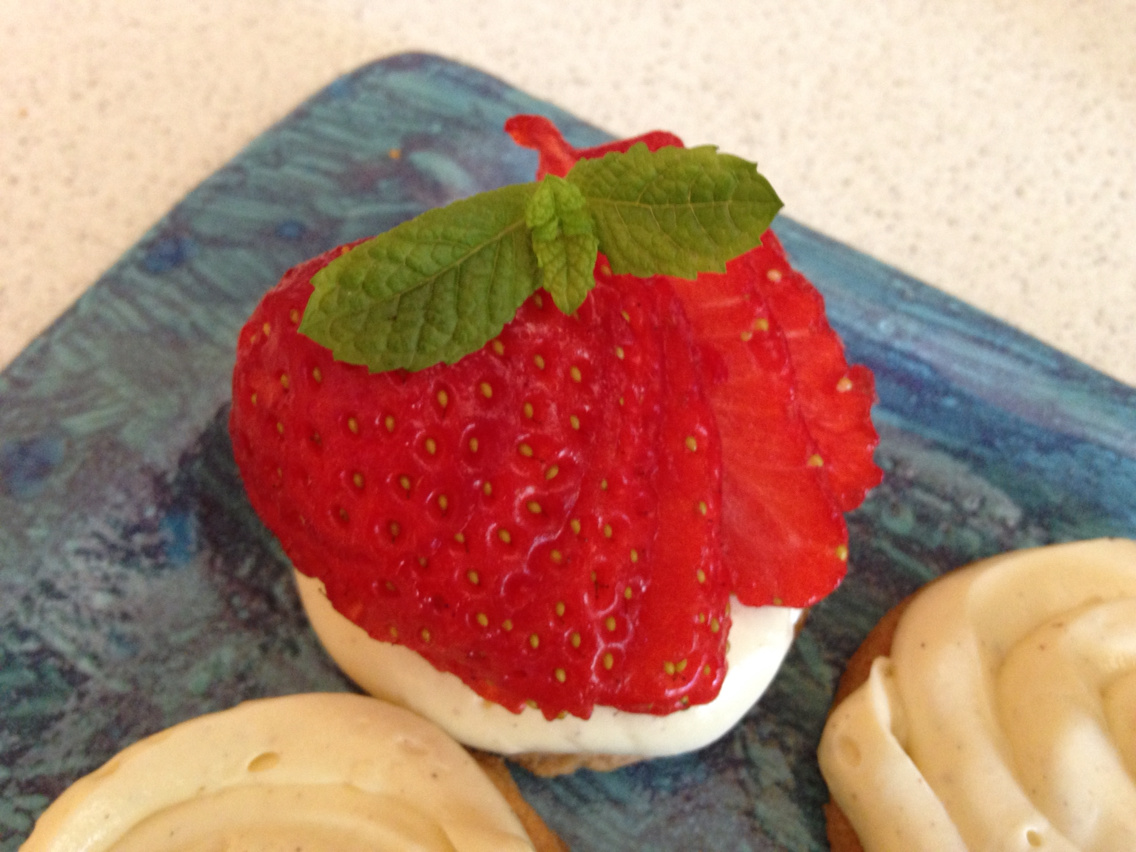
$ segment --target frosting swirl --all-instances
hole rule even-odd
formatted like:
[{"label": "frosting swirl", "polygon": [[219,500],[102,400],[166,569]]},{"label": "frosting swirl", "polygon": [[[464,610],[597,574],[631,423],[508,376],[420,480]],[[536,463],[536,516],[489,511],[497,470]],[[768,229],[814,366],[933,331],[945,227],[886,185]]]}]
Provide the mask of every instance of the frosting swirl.
[{"label": "frosting swirl", "polygon": [[996,557],[946,575],[914,596],[897,627],[889,656],[875,659],[867,682],[832,711],[819,748],[820,765],[833,797],[850,820],[866,850],[1130,850],[1136,847],[1136,541],[1104,539],[1020,551]]},{"label": "frosting swirl", "polygon": [[480,852],[533,849],[514,811],[466,751],[436,727],[406,711],[375,699],[349,694],[307,694],[245,702],[232,709],[195,718],[133,744],[96,771],[72,784],[40,818],[22,852],[199,852],[222,849],[323,852],[384,849],[432,849]]}]

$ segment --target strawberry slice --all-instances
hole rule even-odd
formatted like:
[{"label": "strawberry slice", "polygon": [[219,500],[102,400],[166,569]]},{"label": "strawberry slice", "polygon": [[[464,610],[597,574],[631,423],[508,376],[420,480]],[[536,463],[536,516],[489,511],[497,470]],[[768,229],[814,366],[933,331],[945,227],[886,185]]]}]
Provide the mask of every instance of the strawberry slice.
[{"label": "strawberry slice", "polygon": [[725,274],[701,274],[696,281],[674,281],[702,350],[712,385],[709,392],[723,446],[723,546],[735,593],[743,603],[807,606],[833,589],[845,575],[847,535],[844,519],[815,462],[820,452],[799,407],[794,367],[787,340],[762,293],[757,289],[755,260],[750,253],[729,264]]},{"label": "strawberry slice", "polygon": [[842,343],[827,321],[823,297],[801,273],[793,269],[778,238],[771,230],[763,236],[762,245],[747,254],[743,261],[785,336],[797,381],[797,397],[803,416],[818,447],[821,474],[841,512],[851,511],[862,502],[868,490],[879,484],[883,475],[872,459],[879,439],[869,414],[876,397],[872,372],[862,365],[849,365],[845,359]]},{"label": "strawberry slice", "polygon": [[717,695],[725,675],[722,638],[729,628],[727,609],[730,586],[722,561],[720,541],[721,450],[710,407],[703,394],[699,363],[693,356],[689,327],[678,300],[664,278],[645,282],[632,276],[614,276],[601,256],[596,271],[597,290],[611,288],[619,292],[640,292],[656,306],[649,314],[662,332],[657,364],[650,363],[644,350],[634,354],[641,362],[636,368],[659,375],[658,400],[651,408],[659,419],[655,516],[659,531],[658,546],[651,550],[649,576],[623,589],[627,598],[631,589],[638,605],[625,642],[618,652],[629,664],[618,684],[607,682],[615,689],[600,694],[597,702],[634,712],[658,713],[707,702]]},{"label": "strawberry slice", "polygon": [[669,285],[597,271],[597,287],[576,314],[566,317],[539,293],[528,300],[495,341],[452,365],[381,373],[334,361],[329,351],[297,332],[297,325],[312,290],[310,277],[334,256],[331,252],[291,270],[258,306],[240,335],[230,423],[234,452],[253,505],[299,571],[322,580],[332,605],[378,640],[402,643],[493,701],[515,710],[534,703],[550,718],[565,712],[587,717],[596,703],[639,712],[665,713],[715,697],[724,673],[728,591],[716,536],[720,496],[720,455],[712,414],[696,379],[698,368],[688,327]]},{"label": "strawberry slice", "polygon": [[[723,549],[734,592],[744,604],[809,606],[832,591],[847,572],[847,532],[842,513],[855,508],[883,476],[871,457],[879,440],[869,416],[875,397],[872,374],[864,366],[848,366],[840,340],[825,318],[823,298],[789,262],[777,237],[769,230],[758,247],[729,263],[724,274],[703,273],[693,281],[669,279],[681,300],[702,355],[704,375],[721,438],[723,458]],[[538,173],[566,174],[576,160],[624,150],[640,140],[652,148],[683,143],[671,134],[655,133],[582,150],[571,147],[548,120],[538,116],[515,116],[505,126],[517,143],[540,151]]]},{"label": "strawberry slice", "polygon": [[[630,712],[663,714],[714,699],[723,683],[730,594],[747,604],[809,605],[833,589],[845,573],[848,540],[843,516],[880,477],[871,457],[877,439],[868,415],[874,395],[869,371],[848,365],[814,288],[791,267],[772,232],[762,246],[693,281],[613,275],[602,254],[594,268],[595,288],[573,316],[564,316],[541,290],[527,300],[495,340],[453,364],[377,373],[332,359],[330,351],[297,331],[312,291],[311,277],[346,246],[291,269],[255,310],[240,335],[230,423],[234,452],[251,502],[299,571],[320,579],[334,607],[377,639],[405,645],[492,701],[514,710],[534,704],[549,718],[568,713],[587,718],[597,703]],[[517,116],[506,127],[518,142],[540,151],[539,174],[566,174],[576,159],[623,151],[640,140],[653,149],[682,142],[662,132],[581,150],[569,146],[546,118]]]}]

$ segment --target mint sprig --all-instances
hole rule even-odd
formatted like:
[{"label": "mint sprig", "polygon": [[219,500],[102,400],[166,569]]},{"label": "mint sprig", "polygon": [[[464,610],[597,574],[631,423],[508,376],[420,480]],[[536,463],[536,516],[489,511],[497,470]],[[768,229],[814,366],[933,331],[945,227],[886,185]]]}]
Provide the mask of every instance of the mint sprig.
[{"label": "mint sprig", "polygon": [[525,217],[526,206],[538,188],[532,183],[507,186],[431,210],[349,250],[313,276],[314,291],[304,312],[299,331],[330,349],[337,360],[366,365],[374,372],[398,368],[419,370],[440,362],[453,363],[496,336],[535,289],[537,263]]},{"label": "mint sprig", "polygon": [[564,179],[549,175],[539,182],[513,185],[482,193],[427,212],[365,242],[338,257],[312,277],[313,289],[299,331],[331,350],[336,360],[365,365],[373,372],[402,368],[417,371],[441,362],[452,363],[493,339],[532,293],[543,287],[563,312],[574,313],[594,285],[593,270],[598,252],[603,251],[615,272],[644,276],[662,274],[693,279],[700,271],[722,271],[728,260],[756,246],[781,206],[778,196],[753,164],[710,147],[649,150],[640,143],[626,152],[578,162]]}]

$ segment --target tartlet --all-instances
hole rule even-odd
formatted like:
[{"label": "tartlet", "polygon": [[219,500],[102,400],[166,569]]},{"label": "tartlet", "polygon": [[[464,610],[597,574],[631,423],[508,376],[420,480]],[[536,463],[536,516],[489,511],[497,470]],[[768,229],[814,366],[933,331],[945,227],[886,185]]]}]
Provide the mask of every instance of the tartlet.
[{"label": "tartlet", "polygon": [[795,270],[768,225],[781,203],[753,164],[658,133],[582,151],[570,147],[544,118],[521,115],[505,126],[516,140],[540,151],[538,180],[457,201],[367,240],[333,249],[290,270],[262,300],[239,334],[230,423],[234,454],[252,504],[294,564],[310,620],[334,659],[364,689],[420,712],[469,746],[514,756],[543,773],[698,749],[727,732],[759,698],[790,646],[802,611],[834,588],[848,569],[845,517],[882,475],[874,464],[873,383],[869,370],[848,364],[816,289]]},{"label": "tartlet", "polygon": [[566,850],[564,845],[524,801],[501,762],[481,756],[481,764],[435,726],[401,708],[364,696],[338,693],[297,695],[249,701],[228,710],[197,717],[133,743],[96,771],[76,781],[43,813],[22,849],[26,852],[115,852],[224,848],[340,850],[383,848],[434,848],[489,852],[497,850]]},{"label": "tartlet", "polygon": [[830,843],[834,851],[893,849],[1136,849],[1136,568],[1136,540],[1102,539],[1009,552],[947,573],[897,605],[870,631],[842,677],[819,747],[820,765],[832,795],[826,810]]}]

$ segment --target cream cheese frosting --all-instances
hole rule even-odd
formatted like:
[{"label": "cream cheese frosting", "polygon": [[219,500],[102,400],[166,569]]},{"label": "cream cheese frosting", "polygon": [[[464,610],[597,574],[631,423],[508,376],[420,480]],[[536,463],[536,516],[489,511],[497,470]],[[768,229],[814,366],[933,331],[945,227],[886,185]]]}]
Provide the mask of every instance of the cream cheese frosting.
[{"label": "cream cheese frosting", "polygon": [[547,721],[539,710],[528,708],[517,714],[483,699],[453,674],[440,672],[419,655],[401,646],[375,640],[333,608],[323,592],[321,582],[296,572],[300,596],[316,634],[343,672],[368,693],[408,708],[429,719],[465,745],[506,755],[525,753],[639,755],[649,757],[673,755],[701,748],[721,737],[740,720],[769,686],[793,640],[800,610],[774,607],[751,608],[732,602],[728,671],[716,700],[664,716],[623,712],[607,707],[596,707],[588,720],[572,716]]},{"label": "cream cheese frosting", "polygon": [[230,849],[245,852],[362,852],[366,850],[458,850],[465,852],[533,849],[514,811],[466,751],[433,725],[400,708],[363,696],[347,694],[307,694],[245,702],[232,709],[195,718],[139,741],[66,790],[40,818],[21,852],[213,852]]},{"label": "cream cheese frosting", "polygon": [[865,850],[1136,850],[1136,541],[1104,539],[1018,551],[976,563],[933,582],[913,598],[897,626],[890,655],[874,660],[868,681],[832,711],[819,747],[820,766],[833,798],[850,820]]}]

